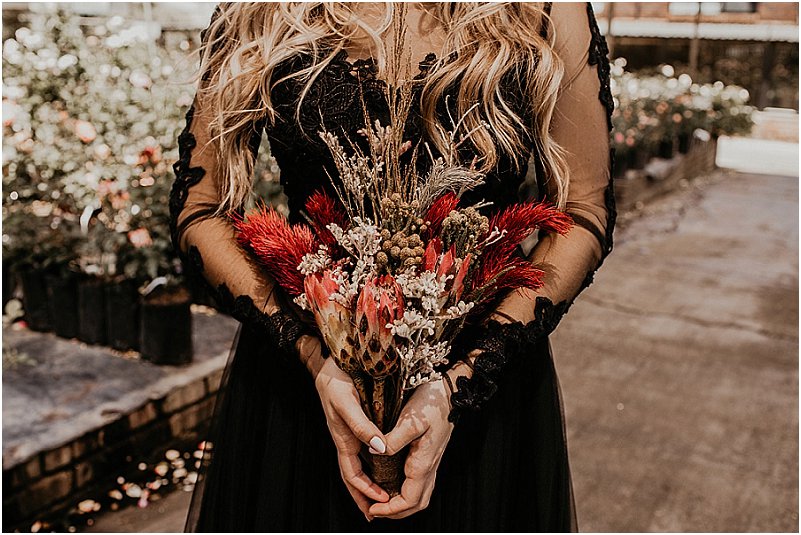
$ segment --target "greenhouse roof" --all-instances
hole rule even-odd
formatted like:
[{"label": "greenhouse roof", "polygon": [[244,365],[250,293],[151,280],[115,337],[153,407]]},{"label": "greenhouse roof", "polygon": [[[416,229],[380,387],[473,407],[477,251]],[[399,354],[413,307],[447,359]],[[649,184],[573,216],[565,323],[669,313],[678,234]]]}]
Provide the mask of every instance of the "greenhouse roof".
[{"label": "greenhouse roof", "polygon": [[[726,23],[699,23],[698,28],[698,35],[701,39],[728,40],[771,41],[799,42],[799,30],[797,25],[772,23],[752,24]],[[673,22],[657,19],[627,19],[617,18],[612,21],[612,36],[629,37],[683,38],[688,39],[694,37],[696,25],[691,22]],[[606,31],[606,22],[598,22],[602,29]]]}]

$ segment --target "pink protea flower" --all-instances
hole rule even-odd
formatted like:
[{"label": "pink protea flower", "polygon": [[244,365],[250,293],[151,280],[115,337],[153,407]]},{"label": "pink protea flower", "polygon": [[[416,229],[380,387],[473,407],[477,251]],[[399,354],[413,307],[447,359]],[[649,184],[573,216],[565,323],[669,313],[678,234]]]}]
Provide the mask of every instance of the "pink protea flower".
[{"label": "pink protea flower", "polygon": [[390,274],[368,279],[358,298],[356,310],[356,322],[359,345],[359,352],[364,370],[374,377],[383,377],[392,372],[398,364],[398,359],[395,353],[390,351],[393,335],[389,325],[403,316],[404,306],[402,290],[395,280]]},{"label": "pink protea flower", "polygon": [[423,258],[423,269],[427,271],[435,272],[438,280],[449,275],[454,276],[446,286],[446,290],[442,297],[447,295],[453,298],[453,303],[458,302],[463,293],[466,276],[469,269],[472,258],[472,254],[468,253],[464,259],[460,259],[455,256],[455,250],[453,246],[444,254],[442,254],[442,241],[438,238],[434,238],[428,243]]},{"label": "pink protea flower", "polygon": [[349,308],[330,298],[339,290],[339,285],[333,277],[330,269],[305,277],[304,286],[307,301],[322,335],[324,341],[341,368],[346,371],[354,371],[359,369],[358,361],[355,357],[355,351],[353,344],[352,312]]}]

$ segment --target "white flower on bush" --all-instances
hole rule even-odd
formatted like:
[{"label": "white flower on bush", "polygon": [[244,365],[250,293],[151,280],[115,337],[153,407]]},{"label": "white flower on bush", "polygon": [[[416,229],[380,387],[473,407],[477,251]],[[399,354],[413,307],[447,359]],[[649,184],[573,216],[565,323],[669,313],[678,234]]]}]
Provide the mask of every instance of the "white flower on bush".
[{"label": "white flower on bush", "polygon": [[134,87],[141,88],[146,88],[151,86],[152,82],[149,76],[145,73],[138,70],[134,70],[129,76],[129,81]]}]

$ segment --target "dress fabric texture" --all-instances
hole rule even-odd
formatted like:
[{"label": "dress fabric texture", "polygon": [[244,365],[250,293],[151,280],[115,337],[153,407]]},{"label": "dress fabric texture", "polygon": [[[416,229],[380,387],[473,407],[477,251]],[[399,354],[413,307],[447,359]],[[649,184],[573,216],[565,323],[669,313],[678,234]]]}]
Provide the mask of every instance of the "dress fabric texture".
[{"label": "dress fabric texture", "polygon": [[[186,127],[179,137],[180,159],[174,166],[176,177],[170,197],[172,238],[189,275],[206,284],[222,309],[241,321],[224,371],[198,479],[185,526],[186,532],[363,531],[566,531],[578,531],[569,464],[563,407],[548,334],[557,326],[579,293],[593,281],[593,276],[611,250],[616,215],[613,188],[614,149],[609,144],[613,103],[609,87],[608,51],[589,2],[544,4],[552,19],[543,25],[543,35],[556,31],[555,50],[564,60],[565,72],[551,126],[551,137],[564,147],[572,178],[566,209],[576,224],[566,236],[542,234],[528,256],[545,267],[547,279],[535,306],[514,313],[517,329],[493,355],[475,363],[482,372],[463,386],[462,406],[477,409],[463,411],[443,456],[430,504],[426,509],[401,520],[377,519],[368,524],[341,481],[334,444],[311,376],[296,356],[280,351],[266,328],[261,308],[273,291],[271,279],[236,241],[230,221],[212,214],[220,202],[217,178],[220,163],[209,146],[209,110],[197,96],[186,114]],[[315,133],[322,128],[356,139],[364,122],[359,103],[362,96],[372,117],[387,122],[383,85],[371,60],[351,60],[343,49],[321,73],[304,100],[299,122],[293,112],[303,83],[292,79],[277,84],[272,99],[280,118],[273,124],[254,123],[251,149],[257,151],[264,131],[279,167],[293,222],[300,222],[302,206],[313,190],[330,187],[328,175],[335,169],[325,146]],[[483,186],[464,195],[465,204],[488,199],[492,211],[529,197],[554,198],[556,185],[546,180],[532,130],[521,132],[529,142],[536,184],[526,184],[527,166],[515,172],[508,158],[502,158]],[[503,85],[507,101],[530,125],[534,122],[513,75]],[[300,56],[286,61],[274,75],[283,76],[307,65],[308,57]],[[414,108],[406,126],[410,139],[423,135],[421,118]],[[443,59],[430,53],[419,65],[421,79]],[[441,102],[437,111],[447,118],[446,102]],[[488,323],[487,329],[501,328],[499,323]]]}]

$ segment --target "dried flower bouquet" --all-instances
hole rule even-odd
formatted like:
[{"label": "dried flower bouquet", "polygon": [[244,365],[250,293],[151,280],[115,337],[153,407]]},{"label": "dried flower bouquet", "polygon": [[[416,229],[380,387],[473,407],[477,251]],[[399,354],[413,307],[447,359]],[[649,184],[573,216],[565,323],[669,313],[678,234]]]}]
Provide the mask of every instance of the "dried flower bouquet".
[{"label": "dried flower bouquet", "polygon": [[[469,316],[479,313],[500,292],[516,288],[540,288],[544,272],[514,253],[519,243],[539,228],[564,234],[573,226],[569,216],[546,202],[515,204],[486,217],[479,211],[487,205],[460,206],[460,195],[484,182],[484,175],[475,169],[475,160],[466,166],[459,161],[458,150],[473,132],[461,133],[463,121],[450,118],[452,130],[439,130],[448,143],[444,155],[436,158],[423,140],[405,140],[403,130],[413,99],[410,81],[385,91],[391,118],[387,126],[371,120],[364,105],[365,127],[359,133],[366,138],[366,150],[353,140],[347,139],[348,152],[338,137],[324,130],[319,133],[332,155],[338,175],[331,177],[335,197],[318,190],[304,204],[308,224],[291,225],[273,209],[263,205],[246,216],[233,216],[239,242],[251,251],[300,308],[311,313],[332,358],[353,379],[366,414],[384,433],[392,429],[411,390],[426,382],[439,380],[453,341]],[[366,457],[374,480],[391,494],[398,494],[402,480],[402,458]],[[422,148],[432,164],[420,175],[417,163]],[[390,75],[398,64],[396,51],[395,61],[388,62]],[[411,150],[407,166],[401,156]]]}]

